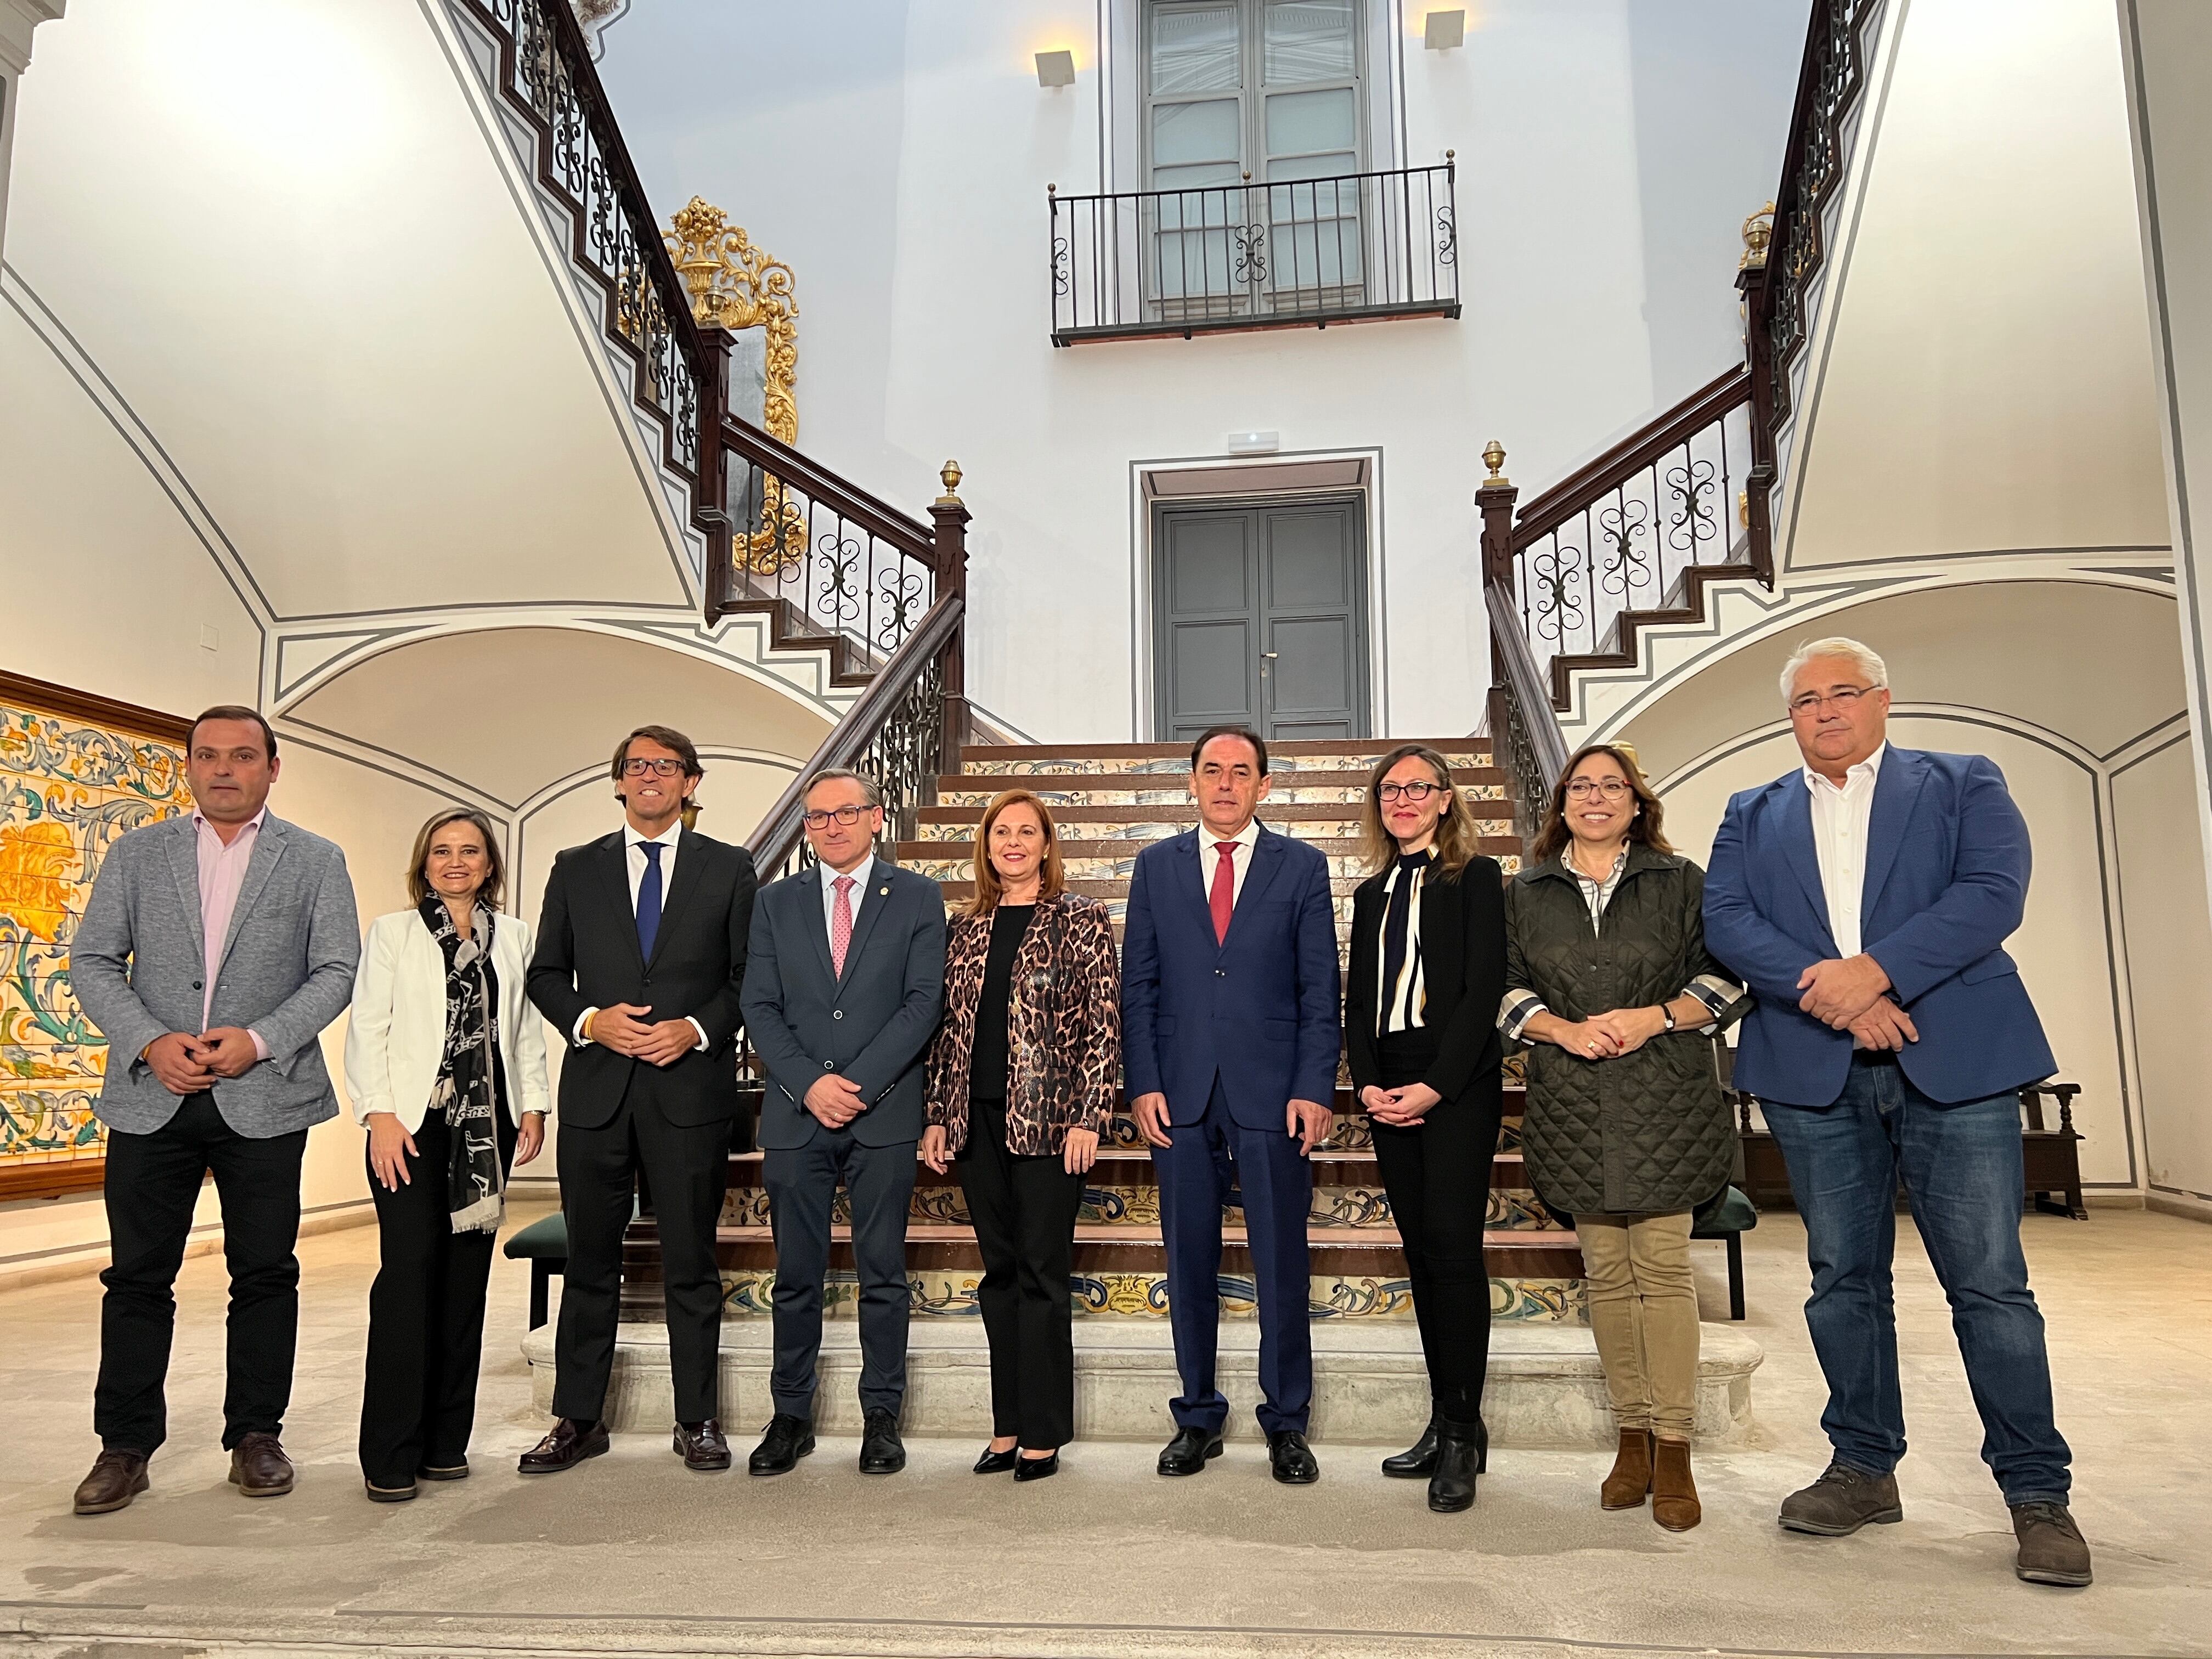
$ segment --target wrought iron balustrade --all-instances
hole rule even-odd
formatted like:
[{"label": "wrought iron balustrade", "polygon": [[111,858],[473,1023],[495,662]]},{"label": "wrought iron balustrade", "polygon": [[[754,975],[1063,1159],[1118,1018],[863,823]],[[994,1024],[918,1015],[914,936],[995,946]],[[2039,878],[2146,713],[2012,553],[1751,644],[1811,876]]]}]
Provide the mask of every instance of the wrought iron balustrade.
[{"label": "wrought iron balustrade", "polygon": [[1054,345],[1118,337],[1141,337],[1415,316],[1461,314],[1454,163],[1439,166],[1185,189],[1062,196],[1048,185],[1050,278]]}]

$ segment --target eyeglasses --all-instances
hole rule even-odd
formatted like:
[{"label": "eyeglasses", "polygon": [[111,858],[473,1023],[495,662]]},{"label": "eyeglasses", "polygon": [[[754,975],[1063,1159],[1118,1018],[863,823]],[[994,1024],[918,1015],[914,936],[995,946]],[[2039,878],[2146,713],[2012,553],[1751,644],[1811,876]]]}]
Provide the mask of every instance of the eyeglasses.
[{"label": "eyeglasses", "polygon": [[820,830],[826,827],[833,817],[841,825],[849,826],[858,822],[862,814],[874,809],[863,805],[848,805],[828,811],[806,811],[803,815],[803,822],[807,829]]},{"label": "eyeglasses", "polygon": [[1402,799],[1418,805],[1444,787],[1429,781],[1413,781],[1402,784],[1386,781],[1377,787],[1377,799],[1384,803]]},{"label": "eyeglasses", "polygon": [[623,772],[627,776],[641,777],[649,774],[665,778],[675,776],[685,771],[684,763],[679,759],[626,758],[623,763]]},{"label": "eyeglasses", "polygon": [[1844,687],[1826,694],[1808,693],[1790,701],[1787,707],[1793,716],[1812,713],[1826,705],[1833,705],[1839,712],[1847,714],[1865,696],[1880,687]]},{"label": "eyeglasses", "polygon": [[1586,799],[1593,795],[1598,795],[1609,801],[1618,801],[1630,793],[1630,785],[1619,779],[1609,779],[1598,781],[1577,778],[1565,786],[1565,793],[1570,799]]}]

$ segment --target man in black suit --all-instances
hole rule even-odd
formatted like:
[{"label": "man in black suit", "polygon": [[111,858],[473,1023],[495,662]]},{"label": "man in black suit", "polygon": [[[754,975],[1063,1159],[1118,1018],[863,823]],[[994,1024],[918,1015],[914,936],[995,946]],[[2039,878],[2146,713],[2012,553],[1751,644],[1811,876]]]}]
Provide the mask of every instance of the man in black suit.
[{"label": "man in black suit", "polygon": [[727,1469],[731,1462],[716,1404],[721,1290],[714,1247],[735,1109],[734,1046],[757,881],[749,852],[682,828],[681,813],[703,773],[695,746],[679,731],[641,726],[617,746],[610,769],[627,817],[623,830],[558,854],[548,882],[527,988],[532,1002],[570,1040],[559,1087],[558,1172],[569,1243],[556,1340],[556,1425],[520,1462],[523,1474],[564,1470],[609,1447],[602,1413],[616,1342],[623,1239],[641,1170],[651,1194],[661,1246],[676,1417],[675,1447],[692,1469]]},{"label": "man in black suit", "polygon": [[819,863],[763,890],[753,918],[743,1005],[745,1024],[769,1078],[758,1134],[776,1251],[772,1422],[748,1467],[756,1476],[786,1473],[813,1449],[812,1421],[834,1195],[842,1181],[850,1194],[852,1248],[860,1282],[861,1472],[891,1474],[905,1466],[897,1420],[903,1401],[908,1300],[903,1245],[924,1114],[924,1053],[941,1019],[946,931],[943,899],[937,884],[875,857],[884,817],[877,786],[851,771],[825,769],[811,779],[804,795],[805,834]]}]

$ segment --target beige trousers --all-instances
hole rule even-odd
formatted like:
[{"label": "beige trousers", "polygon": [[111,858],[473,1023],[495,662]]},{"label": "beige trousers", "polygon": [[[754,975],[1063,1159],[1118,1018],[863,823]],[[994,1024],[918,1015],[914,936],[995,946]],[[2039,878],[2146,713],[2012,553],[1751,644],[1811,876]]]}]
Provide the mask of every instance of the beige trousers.
[{"label": "beige trousers", "polygon": [[1698,1308],[1689,1253],[1692,1214],[1686,1211],[1650,1215],[1577,1214],[1575,1221],[1586,1268],[1589,1313],[1613,1412],[1621,1429],[1647,1428],[1662,1438],[1688,1441],[1694,1427],[1699,1340]]}]

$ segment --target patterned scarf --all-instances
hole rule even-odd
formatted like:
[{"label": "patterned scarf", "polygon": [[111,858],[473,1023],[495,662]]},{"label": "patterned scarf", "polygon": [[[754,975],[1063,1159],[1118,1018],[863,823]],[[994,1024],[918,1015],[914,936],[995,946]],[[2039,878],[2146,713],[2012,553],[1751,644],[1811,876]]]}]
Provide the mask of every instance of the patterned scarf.
[{"label": "patterned scarf", "polygon": [[434,893],[424,899],[418,912],[442,951],[446,967],[446,1017],[444,1046],[430,1105],[444,1113],[449,1131],[448,1206],[453,1231],[496,1231],[503,1213],[503,1175],[498,1142],[496,1070],[496,981],[488,948],[495,925],[492,912],[479,901],[475,908],[470,939],[461,939],[442,900]]}]

